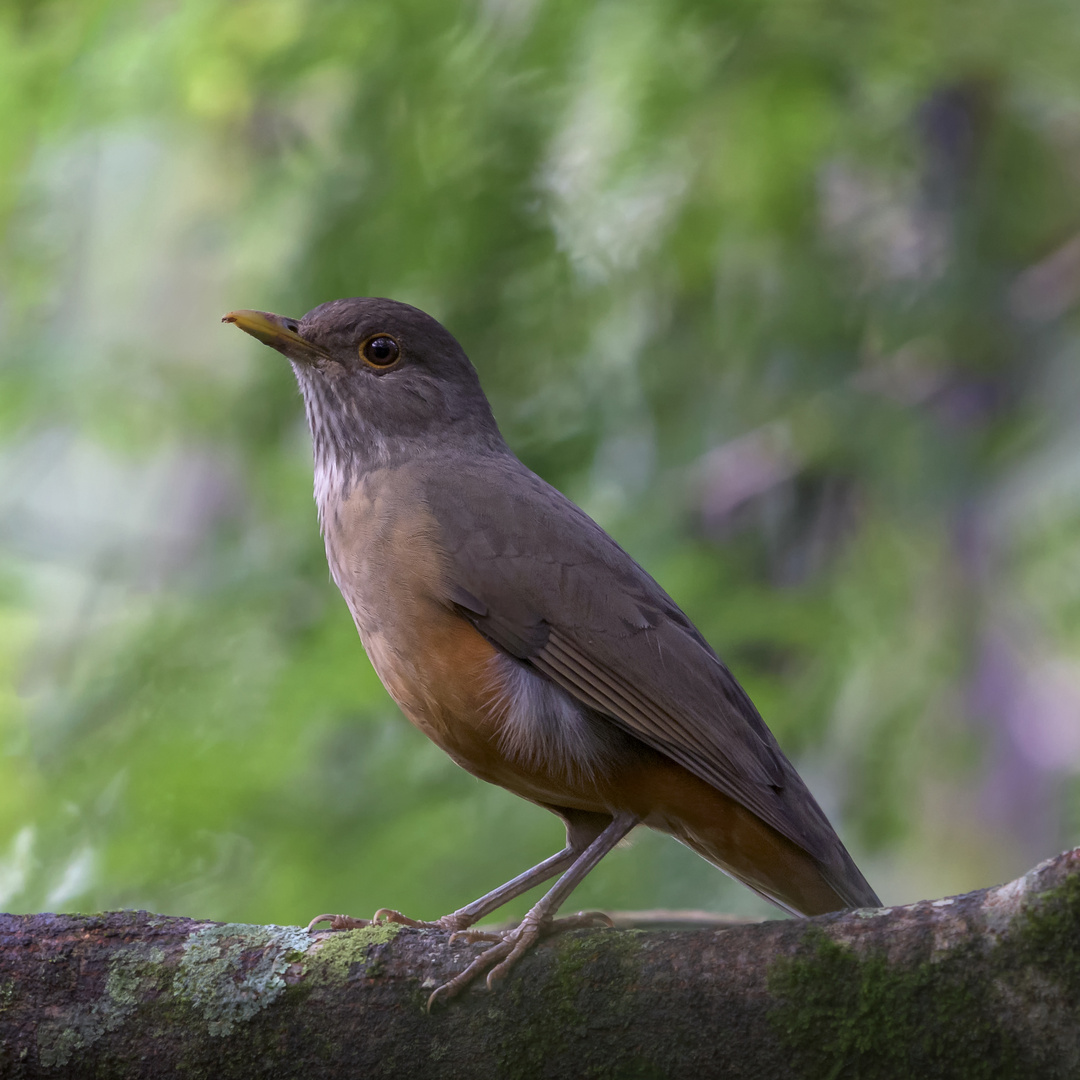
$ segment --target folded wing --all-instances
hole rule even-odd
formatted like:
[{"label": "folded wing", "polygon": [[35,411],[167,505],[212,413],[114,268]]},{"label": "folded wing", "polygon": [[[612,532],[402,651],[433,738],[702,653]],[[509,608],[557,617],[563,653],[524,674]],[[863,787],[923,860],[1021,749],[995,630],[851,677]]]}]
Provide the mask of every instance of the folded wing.
[{"label": "folded wing", "polygon": [[[503,483],[491,484],[491,461],[484,462],[484,478],[468,488],[482,494],[463,507],[436,486],[426,492],[444,532],[442,539],[448,559],[448,598],[493,643],[542,673],[597,712],[740,803],[844,878],[849,867],[866,885],[823,814],[735,678],[668,595],[592,519],[511,457],[499,465],[506,473]],[[460,470],[470,472],[470,462],[461,462]]]}]

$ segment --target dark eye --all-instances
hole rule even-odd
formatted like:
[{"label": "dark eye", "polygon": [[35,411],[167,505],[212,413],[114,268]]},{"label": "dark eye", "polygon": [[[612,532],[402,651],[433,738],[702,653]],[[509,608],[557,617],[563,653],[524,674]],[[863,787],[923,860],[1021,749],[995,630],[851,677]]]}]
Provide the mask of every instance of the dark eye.
[{"label": "dark eye", "polygon": [[400,355],[400,348],[394,338],[384,334],[378,334],[366,340],[360,347],[360,352],[363,359],[373,366],[383,368],[393,365],[398,359]]}]

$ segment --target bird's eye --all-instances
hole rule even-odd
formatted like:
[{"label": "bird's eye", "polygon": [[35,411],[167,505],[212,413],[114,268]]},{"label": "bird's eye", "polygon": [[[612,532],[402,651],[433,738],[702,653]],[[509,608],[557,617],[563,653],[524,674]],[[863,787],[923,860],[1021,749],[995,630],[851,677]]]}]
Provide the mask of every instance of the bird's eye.
[{"label": "bird's eye", "polygon": [[396,363],[400,356],[400,347],[395,339],[385,334],[377,334],[364,341],[360,347],[360,356],[370,365],[377,368],[387,368]]}]

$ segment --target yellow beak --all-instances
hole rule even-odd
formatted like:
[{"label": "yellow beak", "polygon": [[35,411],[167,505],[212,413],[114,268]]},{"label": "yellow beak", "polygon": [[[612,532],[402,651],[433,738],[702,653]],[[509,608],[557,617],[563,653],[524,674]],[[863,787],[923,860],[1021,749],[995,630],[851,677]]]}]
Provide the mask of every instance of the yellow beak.
[{"label": "yellow beak", "polygon": [[325,350],[302,337],[298,331],[298,320],[263,311],[244,309],[239,309],[228,313],[222,317],[222,322],[234,324],[261,342],[272,347],[294,359],[297,352],[313,354],[325,357],[329,355]]}]

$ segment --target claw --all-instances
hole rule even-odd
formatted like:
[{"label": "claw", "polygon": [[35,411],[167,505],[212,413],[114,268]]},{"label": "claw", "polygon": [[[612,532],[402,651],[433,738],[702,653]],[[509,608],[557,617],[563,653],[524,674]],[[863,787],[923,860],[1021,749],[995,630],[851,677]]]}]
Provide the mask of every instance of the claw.
[{"label": "claw", "polygon": [[428,1013],[437,1004],[457,996],[480,975],[487,971],[485,983],[488,990],[493,989],[495,984],[506,976],[517,961],[540,938],[553,931],[569,928],[573,925],[581,925],[580,916],[561,920],[532,920],[527,915],[525,920],[516,927],[497,935],[478,931],[465,931],[454,934],[451,940],[469,935],[471,940],[495,941],[493,945],[478,956],[461,972],[433,992],[426,1003]]},{"label": "claw", "polygon": [[414,920],[393,909],[379,908],[371,920],[372,924],[385,924],[389,923],[402,925],[415,928],[439,928],[440,922],[419,921]]},{"label": "claw", "polygon": [[560,932],[571,929],[592,928],[614,928],[615,924],[611,917],[606,913],[601,911],[593,911],[589,912],[579,912],[575,915],[562,917],[551,922],[549,932]]},{"label": "claw", "polygon": [[532,925],[523,933],[517,936],[505,957],[490,970],[485,981],[488,991],[493,990],[496,983],[505,977],[516,962],[541,936],[542,930],[541,926]]},{"label": "claw", "polygon": [[461,939],[468,944],[476,944],[484,941],[496,943],[502,941],[504,936],[504,932],[489,932],[473,929],[465,929],[452,932],[448,940],[448,944],[452,945]]},{"label": "claw", "polygon": [[337,914],[323,914],[311,920],[306,929],[308,933],[314,933],[318,923],[326,921],[330,923],[328,930],[335,931],[364,928],[371,924],[369,920],[357,919],[350,916]]},{"label": "claw", "polygon": [[512,945],[505,939],[482,953],[460,973],[441,986],[437,987],[429,997],[426,1008],[429,1014],[436,1003],[451,999],[459,994],[494,961],[511,951]]},{"label": "claw", "polygon": [[557,919],[526,917],[518,926],[499,932],[477,930],[457,926],[460,920],[450,914],[435,922],[414,920],[393,909],[380,908],[371,920],[359,919],[344,915],[322,914],[309,923],[307,930],[312,933],[320,922],[329,922],[332,931],[362,928],[366,926],[391,923],[417,928],[450,930],[449,945],[461,941],[469,944],[492,943],[460,973],[434,990],[428,999],[426,1009],[430,1013],[434,1006],[457,996],[479,976],[487,971],[485,982],[488,990],[505,977],[516,963],[539,939],[552,933],[573,929],[614,926],[612,920],[603,912],[583,912]]},{"label": "claw", "polygon": [[329,921],[331,930],[337,930],[361,928],[371,925],[396,924],[413,928],[446,930],[453,934],[464,932],[469,923],[456,912],[434,921],[415,920],[394,909],[380,908],[375,913],[371,920],[359,919],[344,915],[324,914],[313,919],[308,926],[308,932],[313,932],[318,922]]}]

